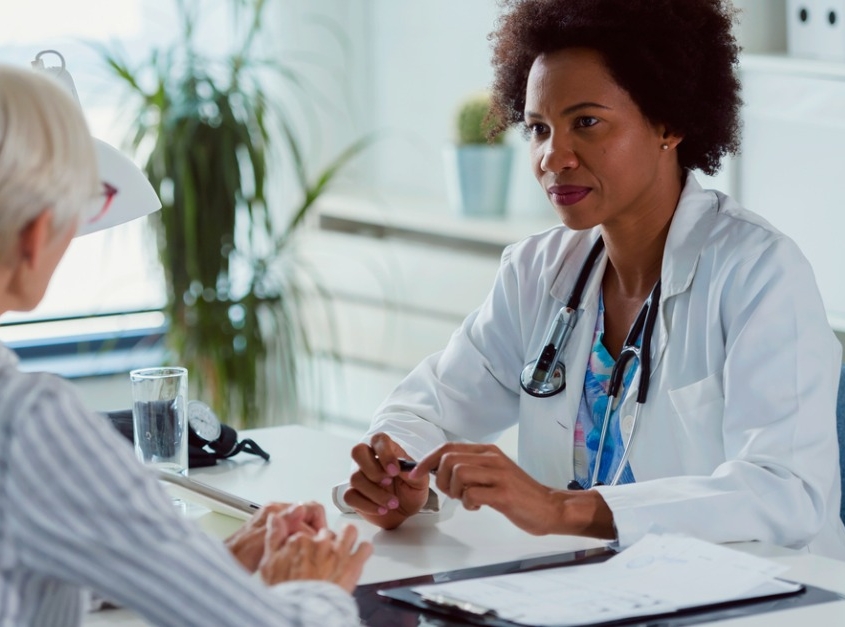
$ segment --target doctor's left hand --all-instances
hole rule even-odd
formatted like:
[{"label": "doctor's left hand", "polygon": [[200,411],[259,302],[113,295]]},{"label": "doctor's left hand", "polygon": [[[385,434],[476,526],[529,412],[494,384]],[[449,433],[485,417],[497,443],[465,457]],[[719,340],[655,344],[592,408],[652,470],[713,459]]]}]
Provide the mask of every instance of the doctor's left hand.
[{"label": "doctor's left hand", "polygon": [[428,454],[411,472],[409,477],[415,479],[435,470],[437,488],[452,498],[459,499],[467,510],[476,510],[484,505],[489,506],[503,514],[520,528],[534,535],[542,535],[551,533],[589,536],[610,539],[615,537],[612,513],[601,495],[594,490],[581,491],[559,490],[542,485],[531,477],[496,446],[487,444],[447,443]]}]

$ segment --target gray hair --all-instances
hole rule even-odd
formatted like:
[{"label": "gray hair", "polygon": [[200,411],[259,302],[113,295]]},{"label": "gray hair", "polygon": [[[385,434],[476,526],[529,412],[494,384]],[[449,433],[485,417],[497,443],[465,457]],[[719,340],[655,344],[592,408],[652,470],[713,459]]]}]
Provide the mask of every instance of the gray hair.
[{"label": "gray hair", "polygon": [[0,64],[0,260],[7,256],[22,229],[45,210],[52,209],[54,213],[54,226],[58,229],[85,219],[92,202],[101,191],[93,141],[80,107],[71,95],[52,77],[30,70]]}]

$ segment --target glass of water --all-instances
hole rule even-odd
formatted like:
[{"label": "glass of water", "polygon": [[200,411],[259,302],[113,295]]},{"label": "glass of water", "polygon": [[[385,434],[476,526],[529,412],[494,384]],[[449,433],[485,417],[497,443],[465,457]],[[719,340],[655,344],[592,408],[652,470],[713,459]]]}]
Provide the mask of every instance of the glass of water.
[{"label": "glass of water", "polygon": [[188,472],[188,431],[186,410],[188,377],[186,368],[179,367],[159,367],[134,370],[130,372],[133,401],[134,446],[138,459],[144,463],[164,471],[186,476]]}]

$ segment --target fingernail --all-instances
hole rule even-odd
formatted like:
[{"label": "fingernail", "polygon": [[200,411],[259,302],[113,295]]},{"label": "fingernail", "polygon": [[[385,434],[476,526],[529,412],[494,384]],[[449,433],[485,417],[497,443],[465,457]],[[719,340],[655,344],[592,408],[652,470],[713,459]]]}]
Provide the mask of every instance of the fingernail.
[{"label": "fingernail", "polygon": [[388,509],[384,507],[379,507],[378,510],[377,509],[379,515],[385,515],[388,511]]},{"label": "fingernail", "polygon": [[399,470],[397,466],[392,463],[388,465],[387,470],[388,474],[392,477],[394,477],[398,475],[399,474]]},{"label": "fingernail", "polygon": [[398,508],[399,504],[399,503],[398,499],[394,498],[392,498],[388,503],[388,508],[390,509],[394,509]]},{"label": "fingernail", "polygon": [[388,478],[385,478],[380,482],[382,486],[388,486],[392,484],[392,478],[390,477],[386,477]]}]

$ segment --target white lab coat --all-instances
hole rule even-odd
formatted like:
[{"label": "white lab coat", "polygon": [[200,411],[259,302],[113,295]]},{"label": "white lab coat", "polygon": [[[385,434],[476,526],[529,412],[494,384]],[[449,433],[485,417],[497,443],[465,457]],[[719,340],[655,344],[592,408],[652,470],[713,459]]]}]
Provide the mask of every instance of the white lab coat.
[{"label": "white lab coat", "polygon": [[[636,484],[598,488],[613,512],[620,545],[627,546],[652,528],[685,533],[716,542],[757,540],[845,559],[845,529],[839,518],[840,484],[834,407],[842,351],[827,321],[811,267],[794,242],[723,194],[702,188],[689,173],[668,235],[663,259],[660,309],[652,346],[651,387],[631,444],[630,462]],[[560,225],[506,248],[491,294],[454,334],[445,349],[421,362],[379,408],[367,435],[385,430],[417,459],[447,440],[492,441],[507,427],[519,423],[518,459],[520,466],[541,483],[563,489],[573,477],[573,434],[597,313],[598,292],[607,257],[601,257],[584,292],[577,324],[564,351],[566,390],[550,398],[534,398],[520,389],[519,376],[524,365],[537,357],[551,323],[567,297],[598,230],[575,232]],[[625,393],[620,415],[623,432],[630,423],[639,374]]]}]

